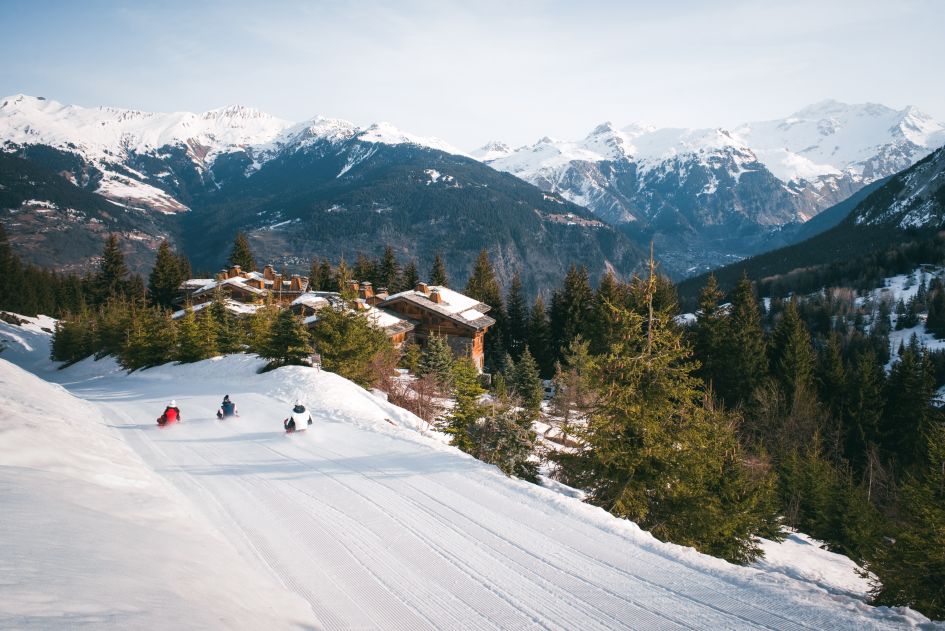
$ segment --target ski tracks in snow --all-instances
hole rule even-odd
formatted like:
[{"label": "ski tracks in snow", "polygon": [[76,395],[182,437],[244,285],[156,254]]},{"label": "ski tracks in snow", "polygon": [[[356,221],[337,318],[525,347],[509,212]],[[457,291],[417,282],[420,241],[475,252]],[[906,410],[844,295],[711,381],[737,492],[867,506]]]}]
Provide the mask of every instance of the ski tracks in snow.
[{"label": "ski tracks in snow", "polygon": [[787,588],[745,578],[730,579],[660,552],[659,544],[639,545],[557,506],[541,503],[475,461],[360,426],[334,410],[312,410],[317,422],[306,433],[287,437],[280,431],[277,410],[284,404],[260,394],[236,394],[242,417],[222,422],[188,416],[186,410],[215,410],[216,398],[177,396],[186,421],[165,430],[135,424],[134,419],[152,418],[156,400],[143,402],[128,393],[123,397],[97,401],[147,463],[192,501],[193,506],[246,558],[265,567],[285,587],[309,602],[316,625],[325,629],[707,629],[758,628],[780,631],[798,631],[838,627],[861,628],[892,627],[891,621],[870,617],[841,600],[834,609],[790,597]]}]

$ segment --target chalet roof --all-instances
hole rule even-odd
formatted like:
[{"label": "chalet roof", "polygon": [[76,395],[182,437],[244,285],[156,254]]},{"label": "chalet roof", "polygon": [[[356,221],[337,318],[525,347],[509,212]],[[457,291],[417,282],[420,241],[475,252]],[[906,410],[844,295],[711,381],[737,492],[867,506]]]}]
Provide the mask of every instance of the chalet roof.
[{"label": "chalet roof", "polygon": [[[224,306],[226,310],[238,316],[251,315],[255,313],[262,305],[248,304],[230,299],[224,299]],[[192,311],[197,312],[212,305],[212,300],[189,307]],[[176,320],[182,318],[186,313],[186,309],[182,309],[172,313],[172,319]]]},{"label": "chalet roof", "polygon": [[335,303],[335,298],[340,299],[340,295],[334,292],[305,292],[291,302],[291,306],[304,306],[316,310]]},{"label": "chalet roof", "polygon": [[255,295],[264,296],[268,290],[252,286],[247,284],[246,281],[251,279],[240,276],[236,276],[223,280],[212,280],[192,293],[193,296],[201,295],[213,291],[218,287],[230,286],[238,289],[247,291]]},{"label": "chalet roof", "polygon": [[[412,331],[415,326],[413,322],[390,310],[371,306],[364,299],[357,299],[358,308],[355,312],[364,316],[376,327],[384,331],[389,335]],[[303,305],[316,310],[329,306],[339,310],[347,307],[340,293],[318,291],[320,292],[307,292],[301,295],[292,302],[290,306]],[[318,319],[318,315],[314,314],[305,318],[303,322],[307,325],[314,324]]]},{"label": "chalet roof", "polygon": [[385,307],[401,300],[407,301],[421,308],[441,315],[463,325],[476,329],[483,329],[495,324],[495,320],[485,314],[491,307],[472,298],[443,286],[430,286],[428,290],[439,292],[441,302],[432,301],[429,294],[416,290],[410,290],[394,294],[382,302],[377,306]]},{"label": "chalet roof", "polygon": [[375,307],[370,307],[364,314],[374,326],[385,331],[390,335],[412,331],[415,327],[413,322],[392,311],[386,309]]}]

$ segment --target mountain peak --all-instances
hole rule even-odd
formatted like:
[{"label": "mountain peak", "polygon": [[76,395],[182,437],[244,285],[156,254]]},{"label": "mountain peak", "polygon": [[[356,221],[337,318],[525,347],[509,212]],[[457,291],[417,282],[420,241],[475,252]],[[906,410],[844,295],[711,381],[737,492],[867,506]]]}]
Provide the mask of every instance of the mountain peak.
[{"label": "mountain peak", "polygon": [[612,134],[617,131],[613,124],[609,121],[605,121],[607,122],[602,123],[597,126],[589,133],[587,137],[590,138],[596,136],[607,134]]},{"label": "mountain peak", "polygon": [[494,140],[488,142],[474,151],[470,152],[470,156],[482,162],[486,162],[503,157],[512,153],[512,149],[504,142]]}]

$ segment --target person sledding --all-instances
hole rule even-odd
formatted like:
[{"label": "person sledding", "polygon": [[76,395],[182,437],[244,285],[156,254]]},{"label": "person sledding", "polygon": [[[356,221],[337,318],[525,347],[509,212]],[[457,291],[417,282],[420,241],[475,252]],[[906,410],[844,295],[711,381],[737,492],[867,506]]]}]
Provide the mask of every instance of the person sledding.
[{"label": "person sledding", "polygon": [[163,426],[179,422],[181,421],[180,411],[175,400],[171,400],[160,417],[157,420],[158,425]]},{"label": "person sledding", "polygon": [[300,400],[296,400],[292,413],[288,418],[284,419],[284,426],[286,433],[291,433],[299,431],[303,431],[314,422],[311,415]]},{"label": "person sledding", "polygon": [[230,399],[228,394],[226,394],[217,413],[217,418],[220,420],[231,417],[238,416],[236,405]]}]

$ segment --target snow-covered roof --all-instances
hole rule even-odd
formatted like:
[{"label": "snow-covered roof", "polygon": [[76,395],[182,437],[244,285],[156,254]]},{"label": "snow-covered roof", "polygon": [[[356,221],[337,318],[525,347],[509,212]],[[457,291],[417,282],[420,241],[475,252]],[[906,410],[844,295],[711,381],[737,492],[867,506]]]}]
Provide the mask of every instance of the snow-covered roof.
[{"label": "snow-covered roof", "polygon": [[[331,294],[334,292],[305,292],[291,302],[291,306],[305,306],[314,309],[319,309],[331,304]],[[339,294],[333,294],[337,296]]]},{"label": "snow-covered roof", "polygon": [[[230,299],[224,299],[224,306],[229,312],[239,316],[250,315],[254,314],[262,305],[248,304]],[[197,312],[212,305],[212,300],[189,307],[192,311]],[[186,314],[187,309],[182,309],[172,313],[172,319],[176,320],[182,317]]]},{"label": "snow-covered roof", "polygon": [[[456,322],[478,329],[482,329],[495,324],[495,320],[484,314],[492,308],[470,297],[443,286],[428,286],[429,294],[415,289],[396,293],[378,305],[382,307],[395,304],[398,300],[404,300],[449,318]],[[435,302],[430,298],[434,291],[439,292],[440,302]]]},{"label": "snow-covered roof", "polygon": [[185,280],[181,285],[181,288],[190,289],[194,289],[201,288],[205,286],[215,282],[215,280],[211,278],[194,278]]},{"label": "snow-covered roof", "polygon": [[406,332],[414,329],[414,324],[409,320],[404,318],[392,311],[382,308],[372,307],[363,313],[375,327],[382,329],[391,334]]},{"label": "snow-covered roof", "polygon": [[236,276],[223,280],[213,280],[205,285],[194,291],[192,295],[198,295],[213,291],[218,287],[226,286],[227,285],[240,288],[256,295],[262,296],[266,294],[267,290],[249,285],[246,281],[251,279],[240,276]]}]

